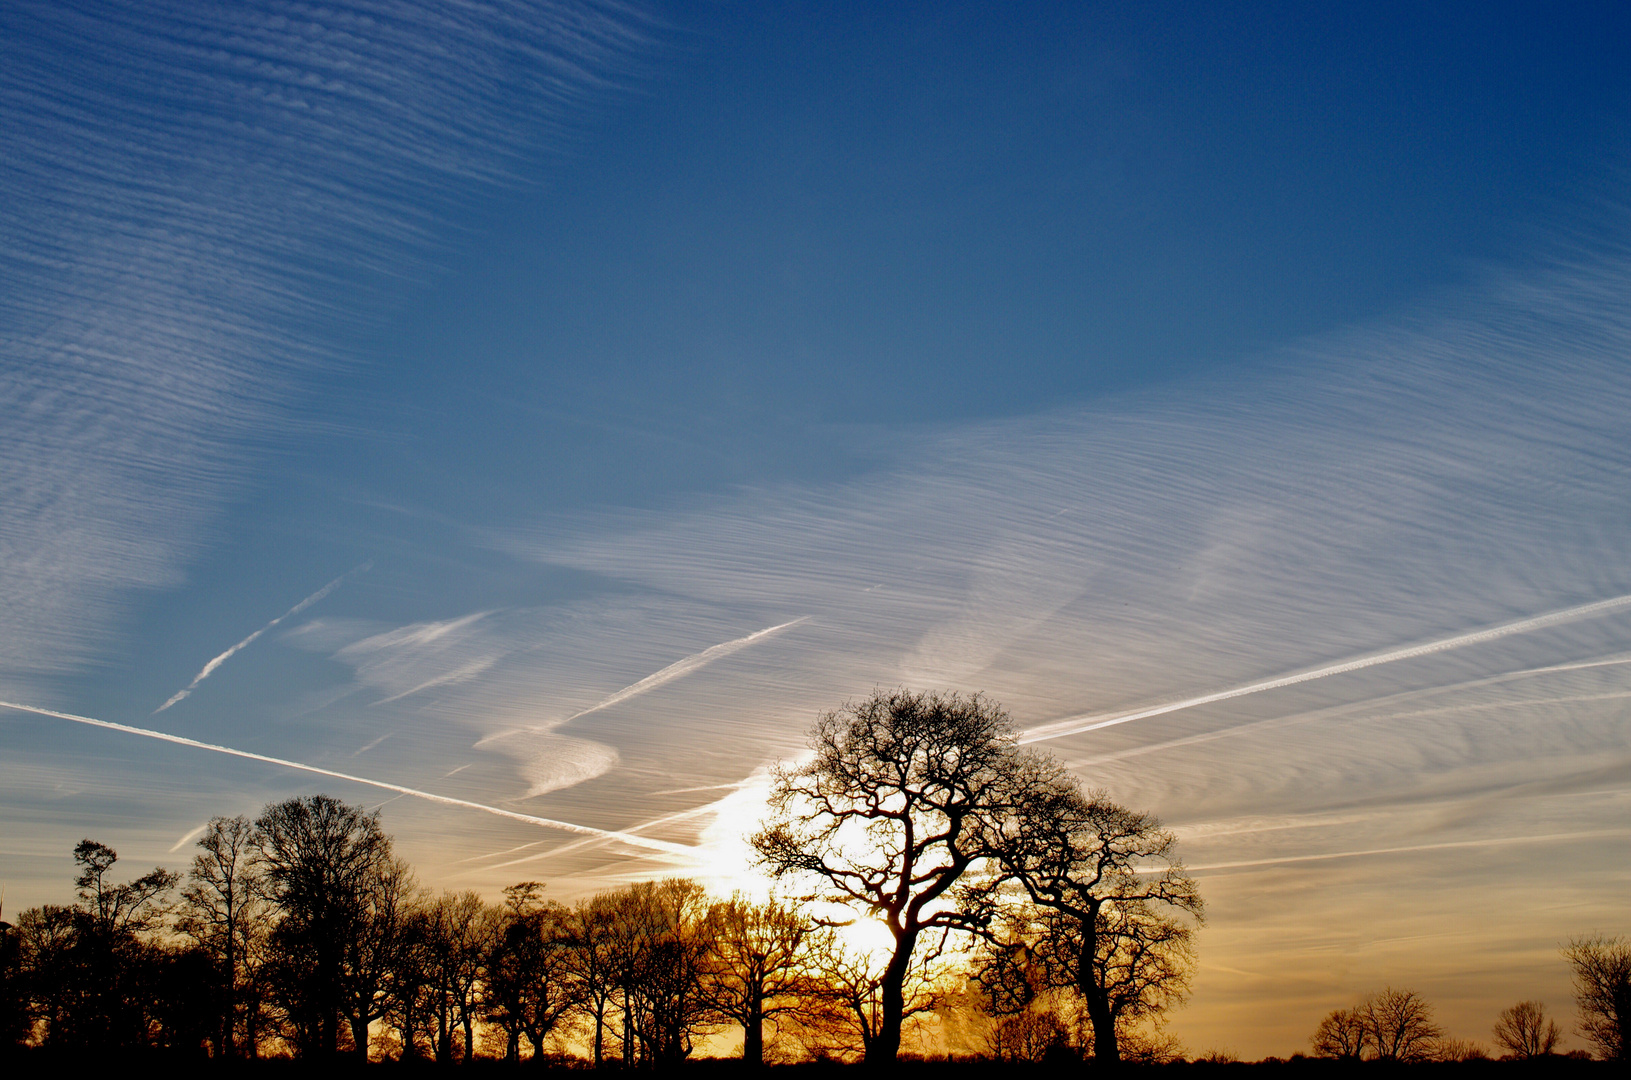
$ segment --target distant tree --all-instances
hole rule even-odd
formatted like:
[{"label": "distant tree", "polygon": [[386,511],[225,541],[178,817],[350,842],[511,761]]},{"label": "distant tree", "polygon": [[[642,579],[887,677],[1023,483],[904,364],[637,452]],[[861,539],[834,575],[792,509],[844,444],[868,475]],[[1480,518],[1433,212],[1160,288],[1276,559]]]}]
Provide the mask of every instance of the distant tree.
[{"label": "distant tree", "polygon": [[1354,1009],[1337,1009],[1328,1014],[1321,1022],[1311,1039],[1315,1054],[1320,1057],[1353,1061],[1361,1059],[1372,1045],[1370,1032],[1362,1006]]},{"label": "distant tree", "polygon": [[475,1054],[474,1026],[479,1010],[478,983],[501,916],[472,891],[445,893],[429,904],[429,942],[428,951],[433,1013],[436,1021],[435,1052],[437,1062],[451,1065],[456,1058],[468,1063]]},{"label": "distant tree", "polygon": [[1493,1040],[1512,1056],[1521,1060],[1552,1055],[1560,1038],[1560,1032],[1555,1022],[1546,1017],[1543,1002],[1530,1000],[1520,1002],[1502,1011],[1493,1028]]},{"label": "distant tree", "polygon": [[822,1057],[853,1057],[858,1052],[866,1062],[880,1059],[879,1042],[888,1034],[897,1040],[941,1004],[942,990],[932,973],[944,935],[923,939],[900,983],[899,1025],[890,1033],[885,984],[894,956],[876,954],[846,943],[842,936],[828,928],[812,942],[812,968],[816,975],[797,1017],[797,1030],[807,1049]]},{"label": "distant tree", "polygon": [[405,946],[406,920],[418,890],[411,867],[403,860],[390,856],[364,877],[356,897],[357,919],[344,952],[342,984],[343,1003],[355,1053],[366,1060],[372,1022],[386,1017],[390,1007],[390,981],[398,952]]},{"label": "distant tree", "polygon": [[804,766],[778,769],[770,801],[771,818],[751,841],[772,877],[798,877],[817,883],[816,899],[859,907],[885,924],[895,946],[877,981],[877,1030],[867,1041],[868,1064],[892,1063],[898,1055],[906,1012],[905,985],[922,937],[981,930],[984,914],[961,901],[958,884],[988,857],[984,844],[990,818],[1002,812],[1003,780],[1016,754],[1008,715],[982,697],[894,690],[876,692],[867,700],[821,715],[811,732],[812,759]]},{"label": "distant tree", "polygon": [[1406,990],[1397,990],[1390,987],[1368,999],[1359,1009],[1377,1059],[1390,1062],[1415,1062],[1428,1060],[1434,1056],[1436,1042],[1443,1032],[1433,1020],[1431,1007],[1417,992]]},{"label": "distant tree", "polygon": [[176,927],[194,940],[213,963],[209,975],[217,985],[218,1014],[213,1037],[216,1057],[236,1057],[242,1051],[254,1057],[258,1051],[262,1005],[256,986],[271,926],[271,912],[265,882],[254,859],[253,826],[248,817],[212,818],[196,845],[200,850],[194,859],[183,894]]},{"label": "distant tree", "polygon": [[1074,1051],[1070,1047],[1070,1031],[1053,1009],[1034,1005],[1011,1015],[996,1017],[984,1033],[984,1049],[993,1059],[1008,1063],[1017,1062],[1038,1063],[1062,1054],[1074,1056]]},{"label": "distant tree", "polygon": [[1429,1054],[1429,1059],[1444,1062],[1488,1061],[1489,1057],[1481,1045],[1474,1041],[1446,1037],[1442,1037],[1434,1041]]},{"label": "distant tree", "polygon": [[396,871],[390,840],[380,828],[378,816],[323,794],[268,805],[255,823],[254,846],[280,917],[271,939],[277,955],[272,979],[298,1053],[304,1056],[333,1056],[340,1053],[342,1026],[350,1027],[353,1054],[365,1060],[368,1052],[366,1029],[359,1040],[351,1010],[356,987],[347,983],[356,974],[357,944],[365,936],[373,898],[379,894],[380,879]]},{"label": "distant tree", "polygon": [[28,1016],[31,1035],[37,1031],[46,1046],[56,1047],[68,1043],[72,1025],[70,1020],[77,984],[74,971],[75,911],[64,905],[45,905],[21,911],[10,935],[19,948],[22,988],[27,996]]},{"label": "distant tree", "polygon": [[31,1034],[32,1022],[26,964],[23,949],[23,931],[0,918],[0,1057],[4,1056],[7,1051],[23,1044]]},{"label": "distant tree", "polygon": [[543,884],[527,881],[504,889],[505,903],[500,933],[490,948],[485,967],[483,1000],[488,1018],[506,1033],[506,1061],[518,1061],[520,1039],[524,1036],[530,1044],[535,1062],[543,1063],[548,1039],[584,1006],[584,989],[574,963],[575,945],[571,914],[563,905],[542,899]]},{"label": "distant tree", "polygon": [[738,894],[709,908],[708,915],[710,946],[707,969],[708,994],[717,1012],[743,1027],[743,1060],[753,1065],[764,1064],[764,1025],[804,1008],[811,990],[810,951],[819,927],[799,906],[774,900],[758,903]]},{"label": "distant tree", "polygon": [[434,931],[428,905],[416,900],[407,906],[402,918],[400,938],[384,983],[387,990],[385,1018],[396,1031],[402,1061],[410,1061],[424,1057],[424,1039],[435,1025],[432,943]]},{"label": "distant tree", "polygon": [[1175,854],[1175,839],[1153,816],[1124,809],[1100,792],[1084,793],[1075,777],[1049,757],[1025,756],[1012,765],[1007,781],[1010,812],[992,833],[991,845],[1005,875],[1020,885],[1033,908],[1009,919],[1017,939],[1037,958],[1051,985],[1072,989],[1080,997],[1092,1025],[1094,1062],[1109,1067],[1121,1060],[1121,1040],[1139,1020],[1157,1015],[1185,998],[1193,963],[1193,927],[1203,919],[1203,904],[1195,884]]},{"label": "distant tree", "polygon": [[57,1041],[79,1048],[105,1050],[134,1049],[148,1044],[160,959],[156,944],[144,939],[165,912],[164,900],[177,884],[177,875],[159,867],[130,882],[114,884],[108,874],[118,857],[114,849],[87,838],[74,847],[73,858],[80,871],[75,880],[78,901],[72,912],[72,933],[61,971],[69,1002],[58,1018]]},{"label": "distant tree", "polygon": [[1581,1018],[1578,1030],[1594,1045],[1602,1058],[1623,1063],[1631,1061],[1631,938],[1598,936],[1573,940],[1563,951],[1573,970],[1576,999]]},{"label": "distant tree", "polygon": [[622,936],[619,931],[618,904],[615,893],[603,893],[580,901],[573,913],[571,961],[587,1013],[593,1023],[592,1060],[598,1070],[605,1062],[606,1037],[624,980]]},{"label": "distant tree", "polygon": [[[694,1038],[716,1018],[705,980],[711,949],[705,891],[691,879],[672,878],[654,882],[639,882],[616,893],[617,939],[625,951],[620,963],[625,1029],[633,1032],[641,1065],[672,1068],[691,1054]],[[633,1061],[636,1046],[625,1043],[625,1063]]]}]

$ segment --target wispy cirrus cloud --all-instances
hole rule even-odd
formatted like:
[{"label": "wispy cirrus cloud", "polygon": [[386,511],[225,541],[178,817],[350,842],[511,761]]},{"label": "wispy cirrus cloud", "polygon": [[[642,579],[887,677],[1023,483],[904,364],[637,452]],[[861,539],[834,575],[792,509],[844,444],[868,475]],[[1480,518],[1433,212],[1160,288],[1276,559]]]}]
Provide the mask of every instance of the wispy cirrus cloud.
[{"label": "wispy cirrus cloud", "polygon": [[306,377],[351,359],[336,342],[377,316],[384,292],[427,272],[448,208],[517,181],[516,155],[554,143],[627,75],[650,26],[632,6],[594,0],[508,0],[401,5],[355,0],[315,8],[290,0],[221,4],[108,2],[84,5],[20,2],[0,10],[0,145],[0,413],[7,417],[0,469],[0,680],[19,686],[72,668],[98,649],[109,618],[131,589],[173,585],[220,500],[239,475],[248,446],[272,444],[293,426],[280,407],[298,399]]}]

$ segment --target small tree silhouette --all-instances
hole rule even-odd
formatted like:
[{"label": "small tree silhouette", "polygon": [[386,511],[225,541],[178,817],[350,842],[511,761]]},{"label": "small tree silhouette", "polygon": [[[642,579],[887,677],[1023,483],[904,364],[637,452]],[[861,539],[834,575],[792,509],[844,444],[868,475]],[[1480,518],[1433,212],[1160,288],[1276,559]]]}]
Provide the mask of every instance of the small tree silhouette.
[{"label": "small tree silhouette", "polygon": [[1415,991],[1397,990],[1390,987],[1371,998],[1359,1008],[1378,1060],[1397,1062],[1416,1062],[1431,1059],[1435,1043],[1443,1032],[1432,1019],[1430,1005]]},{"label": "small tree silhouette", "polygon": [[1501,1012],[1493,1028],[1494,1041],[1516,1058],[1525,1059],[1545,1056],[1553,1053],[1560,1037],[1560,1032],[1555,1022],[1546,1017],[1543,1002],[1526,1000],[1509,1007]]},{"label": "small tree silhouette", "polygon": [[1317,1056],[1345,1060],[1359,1060],[1372,1045],[1370,1031],[1361,1007],[1353,1009],[1337,1009],[1328,1014],[1321,1022],[1310,1040]]},{"label": "small tree silhouette", "polygon": [[1598,936],[1573,940],[1563,953],[1573,969],[1577,1004],[1582,1018],[1579,1029],[1596,1047],[1604,1059],[1622,1062],[1631,1061],[1631,938]]}]

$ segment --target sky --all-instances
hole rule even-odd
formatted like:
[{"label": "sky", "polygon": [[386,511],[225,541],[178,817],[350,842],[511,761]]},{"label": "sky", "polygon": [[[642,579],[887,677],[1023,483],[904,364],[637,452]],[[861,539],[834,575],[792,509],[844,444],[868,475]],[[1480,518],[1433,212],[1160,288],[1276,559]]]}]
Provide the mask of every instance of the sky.
[{"label": "sky", "polygon": [[1573,1017],[1560,944],[1579,934],[1631,932],[1631,200],[1627,200],[1631,14],[1620,4],[1094,5],[426,2],[18,3],[0,9],[0,752],[0,872],[7,910],[67,898],[79,838],[112,844],[131,871],[184,864],[202,823],[319,790],[374,807],[427,886],[483,890],[537,878],[563,901],[639,878],[690,873],[723,890],[750,879],[745,849],[775,761],[795,759],[817,714],[883,687],[983,691],[1092,786],[1169,824],[1209,906],[1192,1000],[1170,1023],[1191,1053],[1291,1054],[1326,1012],[1389,984],[1422,991],[1453,1036],[1486,1041],[1497,1010],[1529,997]]}]

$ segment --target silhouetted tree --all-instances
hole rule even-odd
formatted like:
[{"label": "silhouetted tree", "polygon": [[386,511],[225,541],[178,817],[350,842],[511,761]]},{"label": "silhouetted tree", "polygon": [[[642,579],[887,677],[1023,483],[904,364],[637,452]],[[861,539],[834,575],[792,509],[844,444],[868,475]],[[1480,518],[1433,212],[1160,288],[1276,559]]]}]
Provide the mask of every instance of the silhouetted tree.
[{"label": "silhouetted tree", "polygon": [[1553,1053],[1560,1037],[1560,1032],[1555,1022],[1546,1017],[1543,1003],[1538,1001],[1522,1001],[1502,1011],[1493,1028],[1494,1041],[1516,1058],[1525,1059],[1548,1056]]},{"label": "silhouetted tree", "polygon": [[263,1003],[257,985],[271,926],[271,911],[261,874],[253,858],[253,824],[244,816],[233,818],[213,817],[196,844],[200,851],[194,858],[183,893],[177,928],[192,938],[213,963],[209,975],[215,982],[219,1010],[213,1038],[216,1057],[235,1057],[242,1050],[255,1057],[258,1051]]},{"label": "silhouetted tree", "polygon": [[31,1032],[32,1022],[26,964],[24,959],[22,931],[0,918],[0,1056],[24,1043]]},{"label": "silhouetted tree", "polygon": [[410,866],[404,861],[391,856],[364,878],[357,898],[358,914],[353,933],[346,945],[343,967],[343,999],[355,1054],[366,1060],[372,1022],[385,1017],[389,1008],[389,982],[398,951],[404,946],[405,919],[418,889]]},{"label": "silhouetted tree", "polygon": [[[323,794],[269,805],[255,822],[254,844],[280,917],[271,939],[277,953],[272,979],[298,1052],[305,1056],[338,1055],[343,1021],[354,1021],[351,1008],[356,988],[347,984],[355,971],[356,946],[364,934],[381,878],[393,871],[390,840],[379,827],[378,816]],[[352,1022],[352,1052],[365,1060],[368,1052],[366,1029],[359,1040]]]},{"label": "silhouetted tree", "polygon": [[898,1013],[890,1014],[885,985],[894,961],[893,955],[882,956],[846,943],[842,936],[827,929],[812,943],[812,968],[815,976],[797,1018],[801,1037],[808,1048],[821,1056],[851,1056],[858,1050],[866,1062],[881,1060],[880,1039],[891,1037],[898,1048],[901,1035],[938,1006],[942,997],[931,972],[945,935],[922,939],[899,983]]},{"label": "silhouetted tree", "polygon": [[1359,1008],[1377,1060],[1392,1062],[1415,1062],[1427,1060],[1434,1056],[1435,1044],[1443,1032],[1432,1019],[1432,1008],[1419,994],[1408,990],[1397,990],[1390,987],[1368,999]]},{"label": "silhouetted tree", "polygon": [[625,1029],[624,1061],[652,1067],[675,1065],[690,1055],[694,1038],[715,1016],[704,981],[710,948],[705,890],[689,879],[672,878],[656,882],[638,882],[613,894],[614,940],[621,951],[618,965]]},{"label": "silhouetted tree", "polygon": [[23,985],[27,994],[31,1028],[36,1023],[45,1046],[58,1046],[66,1042],[70,1028],[69,1014],[74,1004],[73,951],[75,939],[75,914],[72,908],[61,905],[46,905],[22,911],[11,933],[19,946]]},{"label": "silhouetted tree", "polygon": [[1077,780],[1049,757],[1027,756],[1016,761],[1007,776],[1011,814],[1000,820],[990,839],[1005,875],[1020,885],[1035,911],[1021,911],[1011,921],[1015,935],[1037,954],[1053,986],[1068,987],[1079,995],[1092,1024],[1094,1059],[1103,1067],[1121,1061],[1121,1040],[1132,1024],[1184,1000],[1193,963],[1193,925],[1202,919],[1203,905],[1195,885],[1175,855],[1175,839],[1150,815],[1131,811],[1110,801],[1102,792],[1083,793]]},{"label": "silhouetted tree", "polygon": [[905,1012],[904,985],[922,935],[982,928],[983,916],[962,903],[954,888],[983,858],[988,819],[1002,812],[1003,778],[1015,755],[1008,715],[984,698],[898,690],[877,692],[866,700],[820,716],[811,733],[812,761],[798,768],[779,768],[770,801],[772,818],[751,840],[768,872],[777,877],[794,875],[817,880],[820,900],[859,906],[887,925],[895,946],[878,982],[878,1029],[867,1042],[866,1060],[872,1064],[892,1062],[898,1055]]},{"label": "silhouetted tree", "polygon": [[66,1000],[60,1001],[50,1035],[54,1042],[78,1048],[105,1051],[136,1048],[147,1044],[161,958],[155,945],[144,938],[164,912],[163,899],[175,886],[178,876],[160,867],[130,882],[114,884],[108,874],[118,857],[114,849],[87,838],[74,847],[73,857],[80,870],[75,880],[78,902],[72,910],[67,949],[57,955],[54,977]]},{"label": "silhouetted tree", "polygon": [[616,893],[603,893],[580,901],[573,913],[572,925],[573,941],[571,961],[587,1012],[593,1023],[592,1060],[598,1069],[604,1064],[606,1035],[624,979],[621,958],[626,951],[621,946]]},{"label": "silhouetted tree", "polygon": [[435,1052],[437,1062],[450,1065],[456,1058],[470,1063],[475,1053],[474,1025],[479,1009],[477,991],[482,969],[500,917],[473,890],[459,893],[445,893],[428,905],[428,951],[432,1010],[436,1021]]},{"label": "silhouetted tree", "polygon": [[710,950],[707,973],[709,997],[720,1014],[743,1027],[743,1060],[756,1066],[764,1063],[764,1025],[803,1008],[811,991],[810,946],[818,928],[809,915],[795,905],[772,900],[760,904],[738,894],[709,908]]},{"label": "silhouetted tree", "polygon": [[1573,971],[1577,1006],[1581,1017],[1578,1030],[1595,1046],[1602,1059],[1623,1062],[1631,1061],[1631,938],[1598,936],[1573,940],[1563,951]]},{"label": "silhouetted tree", "polygon": [[400,937],[387,974],[386,1020],[396,1029],[402,1061],[413,1060],[423,1056],[422,1040],[435,1025],[432,943],[434,933],[429,907],[421,902],[408,905],[402,919]]},{"label": "silhouetted tree", "polygon": [[490,945],[483,976],[483,1002],[486,1018],[506,1032],[506,1061],[518,1061],[522,1036],[531,1044],[534,1062],[544,1063],[546,1041],[583,1006],[583,989],[573,962],[574,942],[571,913],[560,904],[542,899],[543,884],[529,881],[506,888],[504,909],[498,936]]},{"label": "silhouetted tree", "polygon": [[1361,1009],[1335,1009],[1323,1019],[1310,1040],[1316,1056],[1346,1060],[1360,1060],[1371,1045],[1370,1032]]}]

